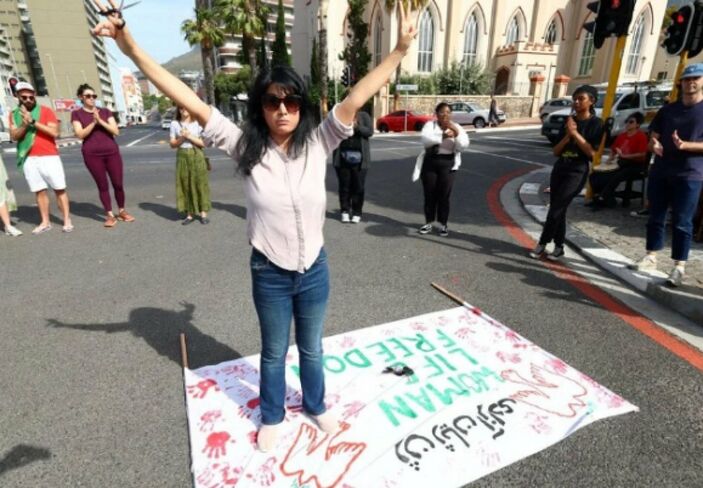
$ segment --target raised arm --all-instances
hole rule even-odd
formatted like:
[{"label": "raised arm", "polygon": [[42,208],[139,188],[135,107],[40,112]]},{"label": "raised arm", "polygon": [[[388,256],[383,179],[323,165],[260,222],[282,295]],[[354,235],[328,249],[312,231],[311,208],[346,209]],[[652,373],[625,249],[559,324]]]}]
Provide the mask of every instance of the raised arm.
[{"label": "raised arm", "polygon": [[93,0],[98,9],[103,13],[108,13],[105,20],[96,25],[92,31],[94,35],[113,38],[122,52],[129,57],[147,78],[168,97],[172,99],[176,104],[185,107],[189,112],[202,126],[206,125],[211,113],[211,108],[205,103],[185,84],[171,74],[152,58],[139,46],[131,35],[114,0],[107,0],[113,9],[109,9],[99,0]]},{"label": "raised arm", "polygon": [[417,34],[417,30],[415,26],[415,15],[410,15],[406,10],[402,1],[398,1],[398,11],[400,23],[400,29],[398,41],[394,49],[382,62],[359,81],[353,88],[350,93],[335,109],[335,115],[342,124],[351,125],[354,119],[355,115],[372,96],[377,93],[392,75],[404,57]]}]

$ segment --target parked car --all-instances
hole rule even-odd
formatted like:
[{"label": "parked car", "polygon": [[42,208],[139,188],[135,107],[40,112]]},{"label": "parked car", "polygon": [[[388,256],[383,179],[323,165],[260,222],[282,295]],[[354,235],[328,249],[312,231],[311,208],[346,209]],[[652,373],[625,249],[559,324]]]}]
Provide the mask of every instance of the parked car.
[{"label": "parked car", "polygon": [[0,143],[10,143],[11,141],[10,135],[9,132],[5,131],[0,131]]},{"label": "parked car", "polygon": [[568,109],[571,107],[572,101],[570,98],[564,97],[562,98],[555,98],[548,100],[540,107],[539,112],[540,119],[543,121],[549,114],[559,110]]},{"label": "parked car", "polygon": [[[671,89],[671,85],[651,84],[643,85],[624,85],[617,88],[612,109],[613,125],[610,133],[611,138],[625,130],[625,121],[633,112],[640,112],[646,117],[641,129],[646,130],[654,116],[664,103]],[[564,135],[566,119],[571,115],[571,108],[556,111],[550,114],[544,119],[541,132],[552,144],[556,144]],[[601,116],[606,94],[605,90],[598,91],[598,100],[595,106],[597,116]]]},{"label": "parked car", "polygon": [[161,128],[167,130],[169,130],[171,125],[172,119],[170,118],[162,118],[161,124]]},{"label": "parked car", "polygon": [[[399,131],[410,130],[421,131],[425,123],[426,123],[435,119],[433,115],[420,114],[410,111],[401,110],[399,111],[393,112],[381,117],[377,120],[376,127],[380,132],[387,132],[391,131],[395,132]],[[407,117],[407,125],[406,122],[406,115]]]},{"label": "parked car", "polygon": [[[449,104],[452,110],[452,120],[461,125],[473,125],[477,128],[482,128],[487,125],[489,116],[489,109],[483,109],[474,103],[462,102],[454,102]],[[501,124],[506,121],[506,115],[502,110],[498,109],[497,113],[498,123]]]}]

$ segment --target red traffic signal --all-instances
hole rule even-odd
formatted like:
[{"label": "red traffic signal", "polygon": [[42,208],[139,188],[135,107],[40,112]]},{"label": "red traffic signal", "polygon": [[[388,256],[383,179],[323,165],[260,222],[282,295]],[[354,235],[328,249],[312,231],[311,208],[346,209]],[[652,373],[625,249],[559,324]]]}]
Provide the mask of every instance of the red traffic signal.
[{"label": "red traffic signal", "polygon": [[697,0],[694,4],[694,15],[687,41],[688,56],[692,58],[698,55],[703,49],[703,2]]},{"label": "red traffic signal", "polygon": [[595,20],[591,22],[584,24],[584,28],[593,34],[594,47],[598,49],[602,46],[606,38],[612,36],[620,37],[627,34],[634,10],[635,0],[601,0],[588,3],[587,8],[596,14]]},{"label": "red traffic signal", "polygon": [[662,45],[666,50],[669,55],[679,55],[683,50],[688,49],[689,35],[693,23],[695,10],[700,10],[700,6],[697,1],[696,9],[691,5],[684,5],[678,11],[671,13],[672,23],[667,27],[665,38]]}]

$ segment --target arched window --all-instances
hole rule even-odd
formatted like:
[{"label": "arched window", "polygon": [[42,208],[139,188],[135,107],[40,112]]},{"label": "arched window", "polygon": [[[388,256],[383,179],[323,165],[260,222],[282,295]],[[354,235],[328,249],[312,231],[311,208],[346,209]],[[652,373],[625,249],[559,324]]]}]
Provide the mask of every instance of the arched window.
[{"label": "arched window", "polygon": [[376,16],[376,20],[374,28],[374,51],[373,60],[374,66],[378,66],[381,61],[382,45],[382,31],[381,18],[380,14]]},{"label": "arched window", "polygon": [[645,17],[643,12],[638,18],[632,32],[630,49],[628,55],[626,67],[626,73],[628,74],[637,75],[640,66],[641,54],[645,29]]},{"label": "arched window", "polygon": [[547,29],[545,36],[545,40],[546,44],[552,45],[556,44],[557,40],[558,32],[557,24],[555,20],[552,20]]},{"label": "arched window", "polygon": [[432,71],[434,35],[434,28],[431,14],[427,8],[421,15],[419,26],[418,59],[418,71],[423,72],[428,72]]},{"label": "arched window", "polygon": [[520,39],[520,24],[518,18],[516,14],[511,20],[507,30],[506,37],[506,44],[508,45],[513,44]]},{"label": "arched window", "polygon": [[578,73],[579,76],[584,76],[591,73],[595,57],[595,50],[593,40],[593,33],[586,31],[586,35],[584,37]]},{"label": "arched window", "polygon": [[468,65],[477,64],[477,53],[478,31],[478,21],[474,12],[467,20],[464,28],[465,34],[463,55],[463,64]]}]

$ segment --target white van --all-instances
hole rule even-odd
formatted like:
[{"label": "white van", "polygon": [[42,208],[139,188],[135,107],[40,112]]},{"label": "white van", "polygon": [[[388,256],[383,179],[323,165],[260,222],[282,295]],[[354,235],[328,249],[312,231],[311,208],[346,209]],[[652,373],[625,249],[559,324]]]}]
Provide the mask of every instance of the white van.
[{"label": "white van", "polygon": [[[638,84],[624,84],[617,88],[611,113],[614,120],[611,137],[621,133],[625,128],[625,121],[632,113],[641,112],[644,116],[643,130],[645,130],[657,112],[664,104],[672,88],[671,84],[636,83]],[[553,143],[561,139],[567,117],[571,116],[571,108],[552,112],[544,120],[541,133]],[[599,90],[596,111],[597,115],[601,117],[606,94],[604,85],[594,85]]]}]

